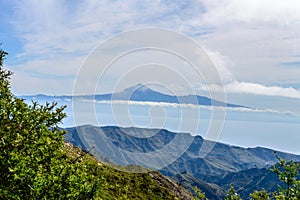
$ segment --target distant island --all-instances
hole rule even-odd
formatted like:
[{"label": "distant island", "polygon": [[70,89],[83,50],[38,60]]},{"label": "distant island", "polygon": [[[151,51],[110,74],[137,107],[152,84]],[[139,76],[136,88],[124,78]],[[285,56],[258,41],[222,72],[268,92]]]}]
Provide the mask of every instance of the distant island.
[{"label": "distant island", "polygon": [[174,96],[162,93],[154,90],[142,84],[137,85],[133,86],[123,90],[123,91],[116,93],[101,94],[97,94],[74,96],[69,95],[53,96],[40,94],[36,95],[29,95],[19,96],[19,97],[27,100],[31,100],[31,99],[35,100],[50,101],[48,102],[55,101],[71,101],[72,99],[76,100],[97,101],[114,101],[119,100],[123,101],[146,102],[158,102],[180,104],[186,104],[208,106],[226,107],[233,108],[245,108],[252,109],[246,106],[234,104],[226,103],[228,102],[223,102],[203,96],[196,95]]}]

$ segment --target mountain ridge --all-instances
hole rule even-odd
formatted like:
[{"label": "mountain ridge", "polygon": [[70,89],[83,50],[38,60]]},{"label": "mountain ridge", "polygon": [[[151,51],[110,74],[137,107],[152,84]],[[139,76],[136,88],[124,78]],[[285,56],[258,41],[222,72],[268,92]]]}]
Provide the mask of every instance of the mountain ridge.
[{"label": "mountain ridge", "polygon": [[[151,129],[131,127],[124,128],[115,126],[110,126],[98,127],[90,125],[83,126],[66,128],[67,132],[66,139],[72,143],[77,142],[78,145],[80,141],[82,142],[79,147],[85,149],[87,148],[83,145],[93,141],[93,147],[102,148],[97,146],[98,142],[93,140],[96,135],[98,140],[105,140],[109,139],[117,148],[124,149],[131,152],[138,153],[149,153],[160,149],[167,145],[179,134],[184,138],[192,138],[192,141],[186,150],[176,161],[162,169],[160,171],[168,175],[174,175],[185,171],[205,180],[205,174],[213,171],[215,175],[220,175],[229,172],[235,172],[256,167],[259,168],[268,167],[277,162],[277,158],[274,154],[274,150],[266,148],[245,148],[216,142],[211,152],[204,159],[199,156],[199,150],[204,142],[215,143],[211,141],[206,141],[202,136],[192,136],[187,133],[177,133],[169,131],[165,129]],[[300,161],[300,155],[291,154],[283,152],[277,151],[277,154],[281,157],[290,160]],[[199,169],[197,168],[193,169],[191,165],[200,166],[200,164],[207,167]],[[101,136],[98,131],[105,134]],[[140,133],[140,137],[135,137]],[[187,159],[190,164],[186,164]],[[127,163],[131,165],[135,163]]]},{"label": "mountain ridge", "polygon": [[[205,141],[204,137],[198,136],[193,136],[188,133],[177,133],[169,131],[165,129],[150,129],[131,127],[124,127],[110,126],[98,127],[91,125],[84,125],[82,126],[66,128],[67,133],[64,138],[69,142],[85,150],[93,149],[89,152],[100,160],[104,160],[109,163],[114,163],[114,159],[101,155],[103,148],[107,148],[103,142],[109,142],[116,146],[119,151],[125,150],[131,153],[143,154],[152,153],[160,150],[171,143],[176,138],[178,134],[189,138],[193,138],[192,142],[185,152],[180,155],[175,161],[157,170],[157,171],[179,183],[192,192],[195,186],[201,189],[211,199],[223,199],[231,184],[233,184],[242,197],[248,198],[250,193],[254,190],[264,188],[272,191],[276,190],[276,186],[280,183],[275,173],[267,169],[278,161],[274,153],[274,150],[262,147],[246,148],[216,142],[211,152],[203,158],[199,156],[199,150]],[[283,152],[276,151],[277,155],[282,158],[288,160],[300,161],[300,155],[291,154]],[[112,149],[105,149],[105,151],[109,151],[111,155],[118,153]],[[126,155],[121,154],[117,159],[131,158]],[[158,158],[163,158],[164,155],[157,154]],[[124,165],[131,165],[132,160],[129,159],[130,162]],[[271,186],[267,181],[273,181]],[[91,143],[90,147],[84,145]],[[139,132],[142,137],[137,137]],[[98,140],[103,140],[100,144]],[[148,162],[157,162],[151,160]]]}]

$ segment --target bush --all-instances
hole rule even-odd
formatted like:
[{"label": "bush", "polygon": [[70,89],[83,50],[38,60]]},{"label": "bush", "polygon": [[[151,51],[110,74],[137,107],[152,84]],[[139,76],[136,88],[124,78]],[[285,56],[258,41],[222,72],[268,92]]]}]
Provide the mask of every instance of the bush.
[{"label": "bush", "polygon": [[27,105],[23,100],[16,97],[10,91],[10,81],[11,72],[3,69],[2,63],[7,53],[0,49],[0,150],[0,199],[85,199],[92,198],[99,184],[100,179],[95,171],[95,164],[87,162],[82,162],[67,155],[64,145],[64,136],[65,132],[59,129],[58,125],[65,116],[63,111],[65,107],[57,107],[56,103],[41,105],[35,102],[31,105]]}]

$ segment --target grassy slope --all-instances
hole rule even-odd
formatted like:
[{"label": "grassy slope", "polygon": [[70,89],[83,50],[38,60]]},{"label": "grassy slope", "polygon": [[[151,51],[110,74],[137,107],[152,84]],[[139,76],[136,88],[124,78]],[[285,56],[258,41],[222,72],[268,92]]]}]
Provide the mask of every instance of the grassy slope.
[{"label": "grassy slope", "polygon": [[92,164],[96,168],[97,174],[103,178],[97,191],[97,199],[163,199],[192,199],[191,194],[189,193],[180,186],[173,182],[169,179],[156,172],[134,173],[130,173],[123,171],[118,170],[105,163],[100,162],[90,155],[86,154],[82,156],[84,153],[78,148],[69,143],[65,143],[66,150],[68,155],[81,162],[86,163]]}]

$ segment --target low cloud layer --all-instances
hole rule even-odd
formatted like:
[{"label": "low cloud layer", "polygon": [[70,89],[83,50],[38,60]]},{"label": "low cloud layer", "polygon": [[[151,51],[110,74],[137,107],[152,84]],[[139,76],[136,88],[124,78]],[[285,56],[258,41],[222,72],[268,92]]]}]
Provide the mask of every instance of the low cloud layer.
[{"label": "low cloud layer", "polygon": [[255,112],[259,113],[263,112],[280,113],[280,112],[274,110],[266,109],[247,108],[243,107],[229,107],[209,106],[201,105],[187,104],[169,103],[165,102],[161,102],[141,101],[132,101],[118,100],[114,100],[110,101],[104,100],[96,101],[98,100],[92,100],[82,99],[81,101],[83,102],[101,104],[122,105],[135,105],[140,106],[161,107],[169,107],[173,108],[190,109],[196,109],[211,110],[209,111],[216,110],[224,110],[238,112]]}]

